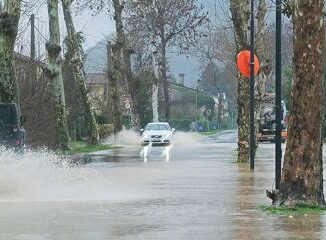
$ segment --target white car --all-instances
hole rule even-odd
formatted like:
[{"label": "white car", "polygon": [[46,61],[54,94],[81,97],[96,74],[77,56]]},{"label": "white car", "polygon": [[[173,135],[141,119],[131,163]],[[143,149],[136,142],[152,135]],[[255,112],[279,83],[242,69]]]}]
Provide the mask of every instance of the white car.
[{"label": "white car", "polygon": [[151,144],[154,145],[167,145],[171,144],[173,136],[175,129],[171,128],[169,124],[170,123],[162,122],[158,122],[154,123],[148,123],[145,128],[146,129],[142,129],[142,138],[141,142],[143,146]]}]

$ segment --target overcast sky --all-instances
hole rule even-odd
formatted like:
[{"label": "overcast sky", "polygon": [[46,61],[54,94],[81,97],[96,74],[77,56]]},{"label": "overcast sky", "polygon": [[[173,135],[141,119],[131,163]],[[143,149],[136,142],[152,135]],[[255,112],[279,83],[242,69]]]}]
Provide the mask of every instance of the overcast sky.
[{"label": "overcast sky", "polygon": [[[31,12],[36,14],[36,39],[39,43],[36,50],[37,54],[41,59],[45,59],[45,44],[48,39],[48,17],[46,0],[39,0],[33,10],[30,10],[22,14],[20,25],[20,33],[17,42],[17,51],[28,56],[30,53],[30,22],[29,20]],[[75,12],[74,22],[77,31],[82,31],[86,39],[84,47],[85,50],[110,37],[113,37],[115,33],[115,25],[111,17],[108,13],[102,13],[94,16],[90,11],[86,10],[81,12]],[[170,67],[172,72],[176,75],[183,72],[186,73],[186,80],[189,85],[193,86],[196,80],[200,77],[198,60],[192,57],[188,58],[174,54],[170,54]],[[228,11],[228,0],[198,0],[199,3],[203,4],[210,13],[214,24],[229,21],[228,17],[224,16],[229,14]],[[61,39],[62,42],[65,35],[65,28],[64,21],[61,9],[61,4],[59,4],[60,14],[60,29],[62,38]]]},{"label": "overcast sky", "polygon": [[[115,26],[110,16],[106,13],[102,13],[97,15],[93,15],[90,11],[85,11],[79,12],[75,12],[74,22],[75,22],[76,31],[82,31],[86,39],[85,44],[85,49],[95,45],[99,41],[106,39],[107,36],[112,36],[115,32],[114,30]],[[20,34],[17,43],[18,47],[17,48],[18,51],[24,54],[28,54],[30,50],[30,23],[29,19],[31,13],[35,13],[36,17],[36,40],[43,43],[39,46],[41,53],[44,53],[44,44],[48,38],[48,21],[47,4],[40,4],[32,10],[22,14],[20,25]],[[63,40],[63,36],[65,36],[65,27],[60,3],[59,7],[60,11],[60,29],[62,37],[61,40]]]}]

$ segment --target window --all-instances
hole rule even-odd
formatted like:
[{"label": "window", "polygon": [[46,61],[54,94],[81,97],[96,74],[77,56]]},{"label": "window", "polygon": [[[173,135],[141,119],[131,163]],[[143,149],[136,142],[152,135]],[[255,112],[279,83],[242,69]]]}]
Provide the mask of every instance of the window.
[{"label": "window", "polygon": [[165,124],[150,124],[146,126],[145,130],[148,131],[158,130],[158,131],[162,130],[163,131],[170,130],[170,129],[169,125]]},{"label": "window", "polygon": [[0,118],[4,123],[5,124],[17,124],[17,119],[16,110],[14,105],[0,105]]}]

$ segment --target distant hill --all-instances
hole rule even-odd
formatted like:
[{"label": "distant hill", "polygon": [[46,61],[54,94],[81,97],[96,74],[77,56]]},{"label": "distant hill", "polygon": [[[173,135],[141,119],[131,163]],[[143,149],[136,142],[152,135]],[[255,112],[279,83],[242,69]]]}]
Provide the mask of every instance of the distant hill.
[{"label": "distant hill", "polygon": [[85,68],[86,68],[86,72],[90,73],[107,71],[106,70],[107,66],[107,57],[106,42],[104,41],[100,41],[94,46],[86,50],[86,56],[87,54]]},{"label": "distant hill", "polygon": [[[200,75],[198,68],[199,68],[199,63],[196,58],[191,57],[187,58],[186,56],[181,56],[175,53],[168,53],[168,57],[169,67],[171,73],[174,78],[177,78],[179,73],[185,73],[185,86],[193,87],[196,81],[199,79]],[[86,62],[85,66],[88,73],[95,72],[102,72],[106,70],[107,58],[106,45],[106,41],[99,41],[95,46],[90,48],[86,50]]]},{"label": "distant hill", "polygon": [[[185,85],[193,88],[196,82],[200,77],[199,68],[200,64],[197,59],[191,56],[188,58],[182,54],[181,56],[175,53],[168,53],[169,64],[169,68],[171,73],[174,78],[177,78],[179,73],[185,73]],[[96,72],[103,71],[106,67],[106,41],[102,41],[97,43],[94,47],[89,48],[86,52],[87,53],[86,68],[87,72]],[[212,17],[216,14],[220,16],[224,14],[224,11],[228,11],[228,4],[223,2],[217,3],[216,0],[198,0],[198,4],[202,4]]]}]

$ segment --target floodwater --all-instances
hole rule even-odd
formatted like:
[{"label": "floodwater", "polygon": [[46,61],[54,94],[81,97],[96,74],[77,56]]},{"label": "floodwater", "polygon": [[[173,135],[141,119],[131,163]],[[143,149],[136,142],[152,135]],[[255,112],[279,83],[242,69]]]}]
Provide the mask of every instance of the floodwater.
[{"label": "floodwater", "polygon": [[229,131],[220,136],[206,138],[193,134],[178,133],[174,146],[169,148],[155,147],[144,149],[135,145],[109,152],[101,152],[91,157],[93,161],[89,164],[71,167],[68,161],[46,151],[30,152],[23,156],[18,156],[11,152],[1,151],[0,159],[0,239],[9,240],[37,240],[41,239],[58,240],[76,239],[80,240],[107,239],[135,240],[154,239],[174,240],[185,239],[244,239],[326,239],[325,215],[311,216],[271,216],[259,210],[259,206],[271,204],[265,196],[265,188],[272,189],[274,173],[274,149],[272,144],[262,144],[259,149],[255,172],[250,172],[248,165],[235,164],[236,156],[236,132]]}]

